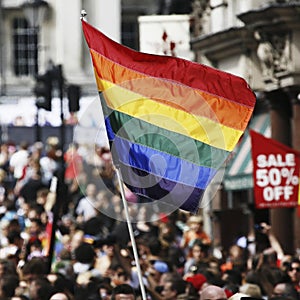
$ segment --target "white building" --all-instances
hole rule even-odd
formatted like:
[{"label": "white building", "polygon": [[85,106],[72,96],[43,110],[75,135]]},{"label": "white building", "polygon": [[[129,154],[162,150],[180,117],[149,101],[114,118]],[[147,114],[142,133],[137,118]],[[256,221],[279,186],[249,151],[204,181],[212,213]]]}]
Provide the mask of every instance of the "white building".
[{"label": "white building", "polygon": [[[16,118],[22,117],[25,125],[32,126],[35,122],[34,115],[36,110],[35,103],[35,98],[32,90],[35,83],[35,75],[45,73],[51,64],[56,66],[61,64],[66,87],[71,84],[79,85],[82,90],[82,108],[93,102],[93,98],[99,97],[95,83],[92,65],[81,27],[80,17],[83,9],[87,12],[87,21],[118,42],[121,40],[121,4],[119,0],[110,1],[98,0],[66,0],[62,1],[50,0],[46,1],[38,0],[31,1],[23,0],[0,0],[0,26],[1,30],[0,41],[1,80],[0,101],[1,105],[0,120],[1,124],[13,123]],[[45,118],[53,126],[58,126],[60,122],[60,98],[58,92],[54,88],[52,108],[51,112],[40,110],[40,120],[43,124]],[[26,14],[24,7],[28,3],[46,8],[44,16],[40,17],[33,15],[31,20]],[[65,118],[69,117],[67,106],[65,103]],[[28,104],[24,110],[24,103]],[[33,19],[36,23],[32,24]]]}]

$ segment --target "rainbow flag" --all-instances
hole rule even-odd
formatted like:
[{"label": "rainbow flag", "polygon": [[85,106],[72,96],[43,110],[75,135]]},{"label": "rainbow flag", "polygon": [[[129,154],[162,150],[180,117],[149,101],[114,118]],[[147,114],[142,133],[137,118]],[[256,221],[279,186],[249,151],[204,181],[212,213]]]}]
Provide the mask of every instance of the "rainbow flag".
[{"label": "rainbow flag", "polygon": [[114,163],[119,166],[124,182],[131,191],[152,201],[158,200],[186,211],[196,212],[204,191],[237,143],[244,131],[252,114],[255,103],[255,96],[244,79],[203,65],[174,57],[154,55],[138,52],[116,43],[82,19],[83,32],[89,47],[105,120],[108,137],[110,141]]}]

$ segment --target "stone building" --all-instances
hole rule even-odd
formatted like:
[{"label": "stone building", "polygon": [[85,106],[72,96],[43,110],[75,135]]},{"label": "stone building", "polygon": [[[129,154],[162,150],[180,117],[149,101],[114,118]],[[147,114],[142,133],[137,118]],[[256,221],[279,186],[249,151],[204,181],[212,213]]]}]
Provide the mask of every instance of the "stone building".
[{"label": "stone building", "polygon": [[[225,0],[197,1],[193,1],[193,35],[192,46],[198,62],[204,63],[245,78],[257,96],[257,103],[252,121],[249,126],[253,126],[263,134],[297,150],[300,150],[300,121],[299,117],[300,109],[299,95],[300,91],[300,63],[299,58],[300,40],[299,36],[300,32],[300,1],[263,1],[255,0],[249,1]],[[226,170],[222,186],[221,196],[218,201],[213,201],[213,208],[216,218],[227,228],[217,237],[227,244],[231,242],[228,238],[238,226],[243,231],[252,229],[253,223],[264,221],[271,223],[274,231],[286,253],[293,253],[300,245],[300,219],[295,208],[280,208],[256,210],[254,206],[251,160],[250,154],[251,150],[249,142],[245,136],[242,144]]]}]

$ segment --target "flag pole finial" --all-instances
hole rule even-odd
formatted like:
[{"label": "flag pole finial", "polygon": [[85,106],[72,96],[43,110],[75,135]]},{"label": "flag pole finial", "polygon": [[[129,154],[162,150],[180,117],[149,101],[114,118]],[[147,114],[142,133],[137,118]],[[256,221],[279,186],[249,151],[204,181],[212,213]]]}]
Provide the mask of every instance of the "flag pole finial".
[{"label": "flag pole finial", "polygon": [[81,18],[79,19],[84,20],[86,21],[86,17],[87,15],[86,10],[82,9],[84,10],[81,10]]}]

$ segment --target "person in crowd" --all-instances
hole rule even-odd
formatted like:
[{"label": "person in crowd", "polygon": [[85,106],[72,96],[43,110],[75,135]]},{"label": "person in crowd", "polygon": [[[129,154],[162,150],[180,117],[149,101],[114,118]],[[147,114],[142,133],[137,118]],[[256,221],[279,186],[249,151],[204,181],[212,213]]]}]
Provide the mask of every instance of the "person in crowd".
[{"label": "person in crowd", "polygon": [[134,300],[136,299],[136,295],[134,290],[130,285],[126,284],[122,284],[117,286],[112,290],[111,298],[109,299],[114,300]]},{"label": "person in crowd", "polygon": [[111,296],[113,288],[110,284],[104,281],[102,282],[98,285],[98,287],[99,293],[102,300],[110,300],[111,298]]},{"label": "person in crowd", "polygon": [[51,181],[51,180],[55,173],[59,168],[59,162],[61,155],[59,148],[58,149],[59,143],[57,137],[49,137],[46,142],[45,149],[46,154],[41,156],[39,161],[41,168],[42,180],[44,184],[49,185]]},{"label": "person in crowd", "polygon": [[167,219],[165,221],[162,217],[157,221],[158,225],[157,226],[159,231],[158,233],[159,241],[161,242],[163,250],[164,252],[164,249],[167,253],[169,249],[175,247],[175,248],[179,248],[179,244],[180,242],[178,238],[176,227],[176,226]]},{"label": "person in crowd", "polygon": [[16,230],[9,230],[7,235],[8,241],[8,245],[0,249],[0,259],[14,259],[16,266],[19,260],[24,241],[21,236],[20,231]]},{"label": "person in crowd", "polygon": [[112,161],[112,156],[110,151],[108,147],[103,147],[97,146],[95,150],[99,160],[99,164],[97,170],[94,175],[95,175],[95,178],[102,181],[104,189],[107,188],[111,191],[116,192],[115,175],[115,168]]},{"label": "person in crowd", "polygon": [[78,149],[78,144],[72,142],[67,150],[64,154],[65,168],[65,180],[68,185],[72,183],[83,170],[83,159],[81,155],[79,154]]},{"label": "person in crowd", "polygon": [[96,268],[95,267],[96,258],[96,254],[95,250],[92,245],[85,243],[81,243],[75,250],[75,261],[73,265],[74,273],[78,276],[84,273],[88,272],[93,276],[100,276],[100,271]]},{"label": "person in crowd", "polygon": [[[236,293],[230,297],[229,296],[229,300],[246,300],[248,299],[251,300],[249,299],[253,300],[253,298],[250,297],[246,294],[238,292],[239,293]],[[254,298],[254,300],[259,300],[261,299],[256,299]]]},{"label": "person in crowd", "polygon": [[246,268],[246,261],[243,248],[235,244],[230,246],[228,255],[225,262],[220,266],[223,273],[228,270],[237,269],[239,269],[240,272],[244,269]]},{"label": "person in crowd", "polygon": [[5,221],[9,223],[13,220],[21,221],[17,214],[17,211],[15,203],[16,202],[6,199],[4,203],[5,209],[6,207],[5,212],[1,219],[2,222],[6,222]]},{"label": "person in crowd", "polygon": [[180,280],[172,280],[165,282],[164,286],[163,284],[163,289],[161,293],[163,297],[162,299],[169,300],[175,300],[181,295],[186,295],[187,286],[187,282],[182,279],[178,279]]},{"label": "person in crowd", "polygon": [[49,299],[54,292],[53,288],[50,283],[45,276],[40,278],[33,279],[30,283],[29,290],[29,298],[32,300],[42,300]]},{"label": "person in crowd", "polygon": [[221,287],[213,285],[209,285],[203,289],[200,294],[200,300],[224,300],[228,299],[226,294],[224,290]]},{"label": "person in crowd", "polygon": [[150,288],[148,289],[154,290],[162,284],[162,278],[164,273],[168,273],[170,271],[168,266],[165,262],[158,260],[154,261],[151,261],[148,265],[148,267],[145,273],[146,281],[146,285]]},{"label": "person in crowd", "polygon": [[98,255],[96,262],[96,267],[99,271],[102,276],[109,276],[110,271],[111,266],[120,264],[119,257],[120,253],[116,243],[116,240],[113,238],[107,238],[101,242],[101,251],[100,255]]},{"label": "person in crowd", "polygon": [[197,293],[200,295],[200,291],[201,291],[204,285],[207,281],[207,278],[202,274],[199,273],[185,278],[186,281],[192,284],[192,285]]},{"label": "person in crowd", "polygon": [[245,283],[241,285],[239,289],[240,292],[248,295],[254,298],[261,298],[262,296],[261,290],[259,286],[255,284],[247,283]]},{"label": "person in crowd", "polygon": [[69,300],[73,299],[74,290],[73,281],[65,275],[64,275],[60,273],[52,272],[46,275],[47,279],[50,283],[55,293],[62,293],[66,295],[67,295],[68,299]]},{"label": "person in crowd", "polygon": [[27,296],[23,295],[16,295],[18,296],[14,296],[9,299],[11,300],[30,300]]},{"label": "person in crowd", "polygon": [[112,230],[115,223],[114,215],[115,217],[115,212],[113,204],[111,200],[111,194],[110,192],[101,190],[96,196],[96,202],[95,206],[96,208],[97,214],[95,217],[100,220],[102,224],[102,228],[107,230],[110,231]]},{"label": "person in crowd", "polygon": [[294,287],[300,294],[300,260],[297,258],[293,258],[295,259],[292,259],[287,269],[287,273],[291,281],[294,286]]},{"label": "person in crowd", "polygon": [[5,259],[6,260],[0,260],[0,278],[4,276],[5,275],[15,275],[17,276],[18,274],[15,263],[13,261]]},{"label": "person in crowd", "polygon": [[9,160],[9,164],[10,172],[12,172],[14,180],[15,183],[20,180],[24,177],[24,171],[28,164],[29,154],[29,153],[28,149],[29,145],[27,141],[22,141],[24,142],[21,142],[18,148],[11,156]]},{"label": "person in crowd", "polygon": [[285,299],[292,300],[298,300],[299,298],[299,296],[296,289],[294,287],[292,283],[288,282],[281,282],[283,283],[279,283],[274,286],[270,299],[273,299],[277,297],[284,297]]},{"label": "person in crowd", "polygon": [[43,182],[39,163],[37,162],[33,162],[32,164],[31,162],[31,167],[30,172],[27,173],[27,176],[19,187],[19,193],[18,193],[20,197],[24,198],[25,202],[32,203],[36,203],[38,192],[39,190],[43,189],[48,188],[48,185]]},{"label": "person in crowd", "polygon": [[5,275],[0,278],[0,299],[3,300],[8,300],[12,298],[10,297],[13,297],[15,293],[15,291],[19,284],[19,280],[18,276],[14,275]]},{"label": "person in crowd", "polygon": [[87,221],[93,217],[97,216],[96,203],[97,199],[96,198],[97,189],[95,184],[88,184],[86,188],[86,194],[80,199],[75,211],[76,212],[77,220],[78,223],[82,223]]},{"label": "person in crowd", "polygon": [[70,236],[70,241],[68,246],[68,250],[70,253],[71,257],[75,257],[75,250],[78,246],[84,242],[84,231],[82,229],[78,228],[76,228],[72,236]]},{"label": "person in crowd", "polygon": [[[123,215],[124,211],[119,194],[108,195],[106,183],[118,192],[114,176],[110,154],[103,149],[98,153],[103,169],[99,170],[97,181],[101,180],[99,173],[103,172],[104,179],[100,186],[86,176],[83,184],[79,183],[73,192],[72,182],[64,199],[64,209],[59,212],[56,235],[63,246],[56,242],[51,270],[49,274],[48,258],[45,254],[46,226],[51,218],[50,210],[44,210],[49,191],[48,187],[37,190],[25,199],[21,197],[22,190],[12,190],[13,197],[8,197],[5,191],[3,195],[5,203],[10,203],[12,208],[5,206],[5,211],[0,212],[1,232],[0,256],[10,260],[0,262],[0,288],[5,296],[10,295],[17,299],[69,300],[96,299],[108,300],[113,299],[140,299],[140,284],[132,248],[132,242]],[[167,215],[146,210],[146,205],[136,204],[138,198],[129,204],[129,214],[135,222],[133,226],[142,272],[143,281],[149,299],[154,300],[180,299],[189,300],[226,299],[233,296],[237,299],[282,299],[295,300],[295,292],[299,285],[299,261],[291,255],[285,256],[269,224],[261,223],[259,235],[261,239],[256,239],[256,253],[250,253],[238,244],[225,249],[222,257],[214,256],[210,238],[204,231],[202,217],[183,213],[179,210]],[[34,163],[27,160],[26,171],[21,179],[23,188],[31,180],[24,175],[34,174]],[[69,178],[86,173],[88,158],[82,155],[82,169],[79,175],[74,173]],[[18,286],[14,295],[12,295],[13,280],[7,280],[9,274],[18,279]],[[52,147],[47,146],[47,156],[51,147],[54,161],[58,165],[57,146]],[[28,158],[41,161],[42,152],[30,155],[28,151]],[[9,252],[20,253],[22,260],[17,261]],[[254,292],[254,284],[261,289],[261,294]],[[7,291],[1,286],[2,282],[7,282]],[[70,151],[71,164],[76,163]],[[21,236],[20,246],[15,238]],[[50,171],[48,180],[55,174]],[[0,179],[0,206],[1,204],[1,183]],[[70,202],[69,194],[74,196]],[[26,243],[21,247],[22,239]]]},{"label": "person in crowd", "polygon": [[189,253],[187,257],[187,259],[184,266],[184,274],[188,275],[191,274],[195,273],[195,271],[199,268],[204,267],[208,267],[208,253],[209,247],[208,245],[203,243],[201,239],[195,239],[191,245],[190,246]]},{"label": "person in crowd", "polygon": [[0,168],[2,169],[8,174],[10,170],[9,166],[10,164],[10,155],[11,157],[9,150],[9,145],[6,143],[1,143],[0,146]]},{"label": "person in crowd", "polygon": [[2,205],[6,198],[8,194],[8,187],[6,181],[7,176],[7,172],[2,168],[0,168],[0,205]]},{"label": "person in crowd", "polygon": [[58,292],[60,293],[56,293],[51,296],[49,300],[71,300],[69,296],[68,296],[64,293]]},{"label": "person in crowd", "polygon": [[180,246],[183,248],[186,248],[192,244],[194,240],[198,239],[202,241],[203,244],[207,244],[208,246],[211,242],[211,239],[203,229],[203,219],[201,216],[197,215],[192,215],[194,216],[190,216],[187,222],[188,228],[183,234]]},{"label": "person in crowd", "polygon": [[20,283],[20,287],[22,290],[22,294],[23,294],[29,297],[30,291],[31,290],[33,290],[33,286],[31,285],[34,280],[37,280],[43,278],[47,275],[47,265],[46,261],[42,258],[38,257],[34,257],[34,258],[28,261],[25,261],[24,265],[19,268]]}]

